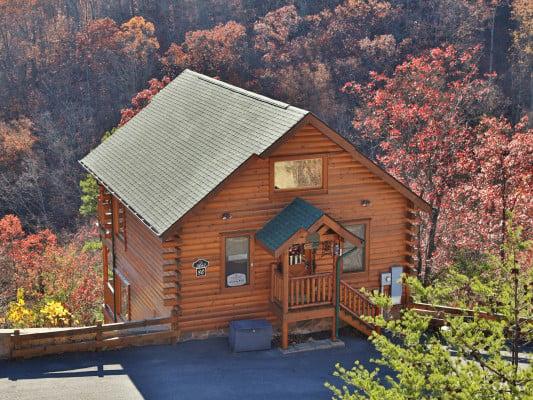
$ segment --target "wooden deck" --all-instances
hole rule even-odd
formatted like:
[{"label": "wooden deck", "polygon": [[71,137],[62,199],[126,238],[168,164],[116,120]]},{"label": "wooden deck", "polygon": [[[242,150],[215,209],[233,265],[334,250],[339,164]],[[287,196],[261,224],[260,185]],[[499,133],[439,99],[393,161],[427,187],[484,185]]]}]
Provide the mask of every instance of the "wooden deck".
[{"label": "wooden deck", "polygon": [[[288,324],[305,320],[324,318],[332,318],[332,338],[335,339],[335,320],[336,290],[334,273],[323,273],[292,277],[285,276],[274,264],[271,270],[271,288],[270,297],[274,312],[281,322],[282,330],[282,347],[286,348],[288,344]],[[379,330],[361,318],[364,316],[377,316],[381,311],[379,307],[374,304],[356,288],[341,279],[339,294],[339,315],[340,319],[367,336],[374,330]]]}]

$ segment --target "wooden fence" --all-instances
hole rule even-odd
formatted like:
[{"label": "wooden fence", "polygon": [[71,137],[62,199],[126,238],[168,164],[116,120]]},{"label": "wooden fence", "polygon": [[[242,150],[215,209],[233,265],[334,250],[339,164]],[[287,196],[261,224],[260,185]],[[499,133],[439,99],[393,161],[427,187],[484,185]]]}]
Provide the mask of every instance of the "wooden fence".
[{"label": "wooden fence", "polygon": [[476,314],[480,317],[486,319],[498,319],[498,316],[486,312],[476,311],[469,309],[424,303],[418,303],[414,302],[409,304],[409,307],[419,314],[427,316],[431,318],[433,323],[438,325],[444,323],[444,317],[448,315],[453,316],[474,317]]},{"label": "wooden fence", "polygon": [[144,320],[106,324],[100,322],[96,325],[77,328],[72,328],[55,331],[25,334],[16,329],[11,336],[9,355],[11,359],[22,358],[27,358],[67,352],[92,351],[110,350],[124,347],[157,344],[167,344],[174,343],[178,339],[177,319],[178,313],[173,310],[171,316]]},{"label": "wooden fence", "polygon": [[[486,312],[469,309],[424,303],[413,302],[409,304],[409,308],[410,308],[419,314],[429,317],[434,325],[441,325],[444,323],[446,316],[459,316],[467,318],[472,318],[477,315],[480,318],[491,320],[499,320],[503,318],[503,315],[499,314],[494,314]],[[520,318],[518,322],[522,322],[526,321],[529,322],[533,321],[533,318]]]}]

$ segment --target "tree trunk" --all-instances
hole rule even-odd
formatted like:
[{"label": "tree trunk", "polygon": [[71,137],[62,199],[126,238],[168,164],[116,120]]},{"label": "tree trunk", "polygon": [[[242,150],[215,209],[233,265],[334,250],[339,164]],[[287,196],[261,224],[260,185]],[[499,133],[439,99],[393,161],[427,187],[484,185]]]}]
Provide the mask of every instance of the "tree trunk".
[{"label": "tree trunk", "polygon": [[504,246],[507,238],[508,201],[507,192],[507,182],[508,180],[505,167],[505,159],[508,155],[508,152],[506,152],[500,156],[500,162],[502,173],[501,187],[502,207],[501,233],[500,252],[500,258],[503,263],[506,257]]},{"label": "tree trunk", "polygon": [[424,283],[429,284],[433,268],[431,260],[436,249],[436,236],[438,220],[440,212],[441,197],[438,197],[432,209],[430,224],[430,229],[428,237],[427,249],[425,266]]},{"label": "tree trunk", "polygon": [[499,7],[495,6],[494,9],[492,17],[491,26],[490,37],[490,41],[489,62],[489,73],[493,72],[494,47],[495,22],[496,18],[497,8]]},{"label": "tree trunk", "polygon": [[[421,223],[418,224],[417,245],[417,274],[419,277],[422,275],[423,267],[423,263],[422,242],[422,234]],[[420,220],[420,215],[419,217],[419,222]]]}]

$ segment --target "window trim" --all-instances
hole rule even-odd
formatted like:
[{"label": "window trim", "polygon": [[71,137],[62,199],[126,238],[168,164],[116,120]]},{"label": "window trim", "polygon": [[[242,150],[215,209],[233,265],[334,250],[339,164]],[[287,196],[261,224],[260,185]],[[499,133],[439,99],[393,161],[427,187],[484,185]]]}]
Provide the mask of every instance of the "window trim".
[{"label": "window trim", "polygon": [[[364,253],[365,257],[364,261],[364,265],[365,269],[362,271],[356,271],[344,272],[344,261],[341,262],[341,275],[346,278],[355,277],[361,277],[365,276],[369,279],[370,262],[370,244],[371,222],[371,218],[359,218],[357,219],[342,221],[341,224],[344,228],[349,225],[365,224],[365,230]],[[344,240],[342,244],[344,246]]]},{"label": "window trim", "polygon": [[[321,153],[317,153],[313,154],[302,154],[286,156],[269,157],[269,189],[270,197],[280,197],[289,195],[292,196],[314,194],[325,194],[328,190],[328,158],[327,154]],[[275,162],[315,159],[320,159],[322,160],[322,184],[320,188],[311,188],[277,189],[274,188],[275,178]]]},{"label": "window trim", "polygon": [[[244,292],[253,290],[255,282],[254,275],[254,259],[255,237],[255,231],[244,230],[246,231],[242,231],[220,232],[220,292],[230,292],[234,293],[243,291]],[[236,287],[226,287],[226,239],[234,237],[243,237],[245,236],[249,237],[249,254],[248,277],[248,284]]]}]

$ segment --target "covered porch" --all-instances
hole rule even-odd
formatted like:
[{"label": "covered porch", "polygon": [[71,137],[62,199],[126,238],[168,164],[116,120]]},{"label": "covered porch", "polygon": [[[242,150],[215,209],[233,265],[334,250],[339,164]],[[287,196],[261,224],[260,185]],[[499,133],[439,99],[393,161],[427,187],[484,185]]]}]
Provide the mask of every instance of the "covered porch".
[{"label": "covered porch", "polygon": [[368,335],[374,328],[359,318],[363,315],[377,315],[381,310],[355,288],[342,280],[340,274],[340,264],[344,242],[348,242],[357,247],[363,246],[362,240],[316,207],[297,197],[256,234],[256,239],[276,260],[271,266],[270,300],[274,311],[279,319],[282,337],[282,348],[288,347],[289,324],[305,320],[324,318],[331,318],[331,337],[335,341],[338,323],[340,319]]}]

